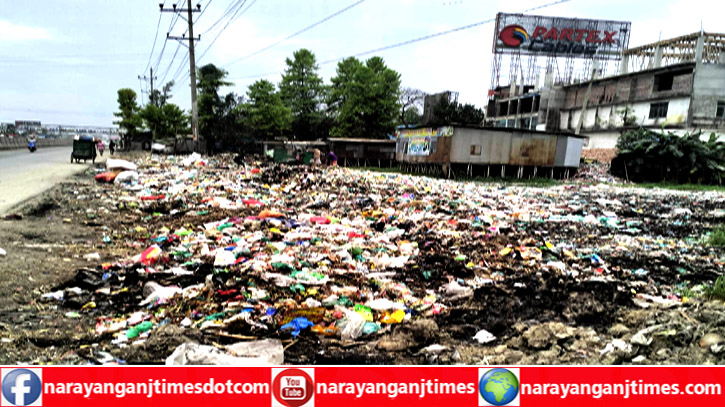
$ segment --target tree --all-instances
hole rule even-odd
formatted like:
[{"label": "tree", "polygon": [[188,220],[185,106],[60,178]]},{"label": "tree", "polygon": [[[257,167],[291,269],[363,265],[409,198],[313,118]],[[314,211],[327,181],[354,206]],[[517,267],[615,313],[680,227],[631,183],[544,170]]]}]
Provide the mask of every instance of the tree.
[{"label": "tree", "polygon": [[139,109],[136,99],[136,95],[135,91],[129,88],[123,88],[118,90],[118,94],[119,112],[115,112],[113,115],[121,119],[120,120],[112,122],[124,130],[124,145],[130,145],[131,138],[138,132],[138,128],[142,126],[142,121],[140,116],[138,115]]},{"label": "tree", "polygon": [[461,104],[456,101],[450,101],[446,98],[442,98],[439,102],[433,109],[435,123],[429,123],[436,125],[447,125],[454,124],[479,126],[483,123],[485,116],[483,110],[470,104]]},{"label": "tree", "polygon": [[356,78],[357,72],[365,66],[357,59],[352,57],[343,60],[338,63],[335,77],[331,78],[332,83],[328,98],[328,107],[330,110],[333,121],[331,135],[335,137],[363,137],[364,127],[362,114],[363,86]]},{"label": "tree", "polygon": [[335,137],[364,137],[382,138],[391,133],[399,116],[400,105],[398,100],[400,93],[400,75],[395,71],[387,67],[381,57],[372,57],[363,64],[355,58],[347,58],[338,64],[336,76],[332,78],[332,88],[330,92],[329,104],[333,114],[334,124],[330,134]]},{"label": "tree", "polygon": [[145,125],[152,133],[154,139],[175,138],[177,134],[181,134],[190,132],[189,125],[189,117],[177,105],[167,102],[171,97],[170,92],[175,82],[171,81],[164,85],[161,92],[157,89],[151,92],[149,99],[149,103],[140,110],[139,115],[143,120]]},{"label": "tree", "polygon": [[149,103],[154,105],[160,108],[166,104],[171,97],[171,90],[175,83],[173,80],[164,85],[161,91],[155,89],[150,93],[149,98]]},{"label": "tree", "polygon": [[422,116],[416,106],[411,106],[404,112],[402,119],[402,124],[407,125],[417,125],[421,124],[422,120]]},{"label": "tree", "polygon": [[218,92],[220,87],[232,85],[233,84],[224,80],[227,75],[226,71],[217,67],[211,63],[200,67],[197,76],[197,87],[199,91],[197,102],[199,121],[199,135],[206,140],[206,153],[211,154],[217,149],[218,145],[224,137],[224,112],[230,110],[225,108],[224,103],[228,96],[232,101],[238,99],[232,94],[227,96],[224,100],[220,97]]},{"label": "tree", "polygon": [[279,93],[275,91],[275,85],[266,80],[259,80],[249,86],[247,94],[249,102],[243,106],[246,114],[245,119],[253,134],[257,137],[265,139],[272,139],[277,136],[281,136],[290,129],[292,121],[292,116],[291,109],[284,104]]},{"label": "tree", "polygon": [[[400,117],[399,119],[401,124],[406,125],[419,123],[420,119],[419,107],[422,107],[422,103],[426,95],[422,90],[413,88],[406,87],[401,89],[399,102],[401,106]],[[409,109],[415,109],[415,115],[412,114],[407,116],[406,115]],[[407,117],[409,117],[414,120],[408,120]]]},{"label": "tree", "polygon": [[307,49],[301,49],[293,53],[293,59],[286,58],[287,67],[280,83],[279,88],[283,102],[290,108],[293,117],[292,128],[295,135],[298,139],[308,140],[324,136],[326,134],[320,134],[319,128],[324,116],[322,105],[324,99],[325,89],[322,78],[318,74],[315,55]]}]

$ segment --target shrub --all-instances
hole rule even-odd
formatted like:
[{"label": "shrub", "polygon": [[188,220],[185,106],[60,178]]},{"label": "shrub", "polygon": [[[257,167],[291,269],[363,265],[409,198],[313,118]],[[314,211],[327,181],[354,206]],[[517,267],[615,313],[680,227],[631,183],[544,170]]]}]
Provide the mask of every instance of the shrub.
[{"label": "shrub", "polygon": [[711,134],[706,142],[700,139],[700,132],[679,136],[670,132],[658,132],[641,128],[636,130],[626,131],[617,142],[618,153],[611,163],[610,172],[614,175],[637,182],[660,182],[667,181],[681,183],[714,184],[721,184],[725,174],[725,143],[720,142],[715,134]]}]

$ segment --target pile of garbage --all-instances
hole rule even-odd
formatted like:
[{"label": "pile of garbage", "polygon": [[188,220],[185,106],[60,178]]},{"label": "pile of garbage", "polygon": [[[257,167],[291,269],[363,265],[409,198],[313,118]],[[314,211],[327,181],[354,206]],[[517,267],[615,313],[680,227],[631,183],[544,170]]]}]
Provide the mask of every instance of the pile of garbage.
[{"label": "pile of garbage", "polygon": [[[712,222],[725,216],[722,194],[705,193],[695,196],[667,191],[647,193],[601,185],[566,184],[548,189],[449,181],[408,175],[335,168],[235,163],[228,155],[209,158],[194,154],[186,157],[154,157],[135,163],[108,159],[107,171],[95,176],[111,210],[100,222],[106,226],[102,244],[128,255],[111,258],[88,252],[88,260],[96,265],[78,271],[75,277],[43,295],[44,299],[67,310],[66,317],[94,321],[93,329],[104,351],[127,357],[136,349],[146,349],[137,362],[232,364],[356,362],[389,363],[455,363],[461,360],[462,345],[496,347],[508,339],[554,322],[604,332],[616,323],[617,310],[682,305],[695,286],[713,280],[723,272],[723,259],[701,244],[698,237]],[[162,336],[172,342],[160,347],[152,342]],[[542,349],[533,338],[520,346]],[[602,349],[625,346],[618,343],[600,344]]]}]

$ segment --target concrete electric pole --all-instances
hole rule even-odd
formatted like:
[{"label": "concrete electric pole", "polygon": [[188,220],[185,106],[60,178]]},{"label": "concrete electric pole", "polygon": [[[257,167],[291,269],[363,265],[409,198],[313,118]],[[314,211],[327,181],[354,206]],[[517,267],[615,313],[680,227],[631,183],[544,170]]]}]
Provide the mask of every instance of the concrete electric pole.
[{"label": "concrete electric pole", "polygon": [[[200,40],[200,37],[194,38],[193,27],[192,12],[201,12],[201,5],[197,4],[195,9],[192,9],[191,0],[187,0],[187,8],[177,8],[175,3],[171,9],[164,9],[163,4],[159,4],[161,12],[187,13],[188,29],[189,33],[188,42],[190,66],[191,95],[192,117],[192,130],[195,150],[200,151],[201,141],[198,132],[198,121],[197,98],[195,62],[194,42]],[[182,41],[187,39],[184,34],[180,37],[171,36],[167,32],[167,38]]]},{"label": "concrete electric pole", "polygon": [[152,102],[151,98],[153,94],[154,88],[154,79],[158,79],[157,78],[153,76],[153,68],[150,68],[150,77],[143,76],[139,75],[137,79],[145,81],[150,81],[150,86],[149,101]]}]

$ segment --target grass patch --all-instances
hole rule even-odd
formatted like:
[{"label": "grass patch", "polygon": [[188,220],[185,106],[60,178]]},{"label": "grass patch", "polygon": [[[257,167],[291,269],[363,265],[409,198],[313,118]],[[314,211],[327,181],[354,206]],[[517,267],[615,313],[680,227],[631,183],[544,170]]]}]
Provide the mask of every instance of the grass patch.
[{"label": "grass patch", "polygon": [[725,247],[725,226],[719,225],[714,229],[710,232],[707,238],[707,244],[711,246],[718,247]]},{"label": "grass patch", "polygon": [[710,191],[725,192],[725,186],[717,185],[689,184],[681,184],[661,182],[662,183],[646,183],[624,184],[618,184],[615,186],[635,188],[652,189],[657,188],[684,191]]},{"label": "grass patch", "polygon": [[383,173],[392,173],[401,174],[406,173],[398,167],[364,167],[348,166],[342,168],[355,169],[353,170],[367,171]]},{"label": "grass patch", "polygon": [[[461,178],[449,179],[452,181],[459,181],[463,182],[470,181],[481,183],[492,184],[515,185],[543,187],[560,185],[563,182],[554,179],[539,177],[528,179],[493,177],[482,177],[468,178],[465,177]],[[387,173],[402,174],[439,179],[448,179],[439,175],[411,173],[405,171],[398,167],[360,167],[348,166],[343,168],[382,173]]]},{"label": "grass patch", "polygon": [[520,179],[516,178],[487,177],[486,177],[476,177],[471,181],[482,183],[492,183],[514,185],[544,187],[561,185],[562,181],[554,179],[539,177],[529,179],[525,178]]},{"label": "grass patch", "polygon": [[719,276],[715,282],[712,286],[706,288],[706,294],[709,299],[714,299],[725,300],[725,276]]}]

